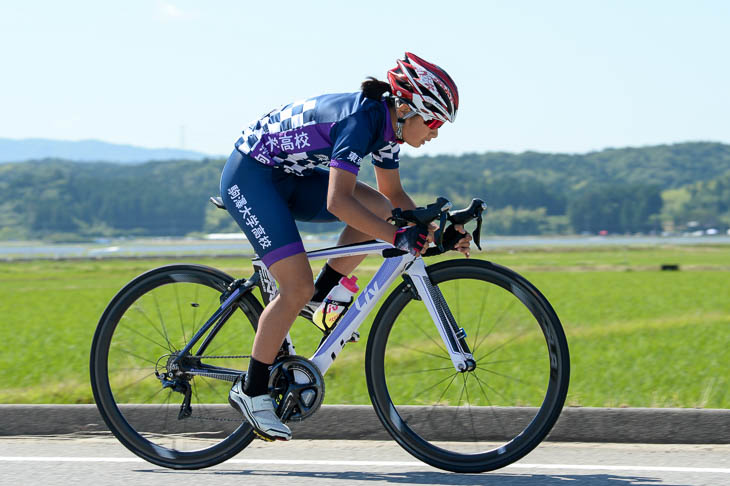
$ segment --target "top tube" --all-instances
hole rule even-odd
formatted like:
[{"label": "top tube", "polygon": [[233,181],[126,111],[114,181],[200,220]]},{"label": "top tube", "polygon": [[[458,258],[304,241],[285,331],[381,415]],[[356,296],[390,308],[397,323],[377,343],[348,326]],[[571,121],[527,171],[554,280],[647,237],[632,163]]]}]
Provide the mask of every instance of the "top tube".
[{"label": "top tube", "polygon": [[[317,260],[335,257],[341,257],[358,255],[379,253],[387,249],[392,249],[393,245],[380,240],[370,240],[363,242],[326,248],[306,252],[307,260]],[[256,262],[261,262],[260,257],[256,257],[251,261]]]}]

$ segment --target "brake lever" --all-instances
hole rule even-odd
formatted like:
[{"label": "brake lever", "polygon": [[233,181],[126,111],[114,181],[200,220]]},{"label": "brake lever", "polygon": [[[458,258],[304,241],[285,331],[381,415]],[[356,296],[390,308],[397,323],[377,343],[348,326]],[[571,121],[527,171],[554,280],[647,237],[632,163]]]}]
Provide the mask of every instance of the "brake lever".
[{"label": "brake lever", "polygon": [[447,210],[441,213],[439,220],[439,229],[435,232],[434,237],[434,242],[437,246],[440,252],[444,252],[443,241],[443,237],[448,214]]},{"label": "brake lever", "polygon": [[477,222],[475,230],[473,236],[473,240],[476,245],[481,252],[482,249],[480,245],[480,235],[482,224],[482,219],[481,212],[477,218]]},{"label": "brake lever", "polygon": [[480,243],[480,236],[482,224],[483,217],[482,216],[483,212],[487,207],[486,203],[480,199],[475,199],[475,211],[477,216],[476,218],[477,222],[473,238],[476,245],[481,252],[482,249]]}]

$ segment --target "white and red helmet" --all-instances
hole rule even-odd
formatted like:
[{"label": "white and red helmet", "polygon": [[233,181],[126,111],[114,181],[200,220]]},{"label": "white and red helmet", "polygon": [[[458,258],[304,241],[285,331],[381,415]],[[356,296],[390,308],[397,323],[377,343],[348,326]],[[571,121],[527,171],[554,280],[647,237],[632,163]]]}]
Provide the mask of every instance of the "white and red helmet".
[{"label": "white and red helmet", "polygon": [[397,60],[397,66],[387,72],[388,79],[393,95],[413,108],[426,122],[433,121],[434,129],[446,122],[454,122],[457,113],[459,101],[458,90],[453,80],[443,69],[420,58],[407,51],[403,60]]}]

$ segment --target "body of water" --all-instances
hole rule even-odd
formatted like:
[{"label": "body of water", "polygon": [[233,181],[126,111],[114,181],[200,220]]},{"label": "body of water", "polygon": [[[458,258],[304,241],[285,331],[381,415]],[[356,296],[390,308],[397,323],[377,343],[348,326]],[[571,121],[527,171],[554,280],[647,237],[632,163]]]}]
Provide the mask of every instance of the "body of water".
[{"label": "body of water", "polygon": [[[0,259],[67,258],[97,258],[114,257],[208,255],[250,255],[254,252],[246,240],[164,239],[127,239],[123,240],[112,240],[94,243],[66,244],[47,244],[39,242],[0,242]],[[482,248],[557,247],[626,246],[682,245],[730,244],[730,236],[717,235],[711,236],[591,236],[553,237],[482,237]],[[334,246],[336,242],[336,236],[322,238],[310,237],[305,238],[305,247],[310,250]]]}]

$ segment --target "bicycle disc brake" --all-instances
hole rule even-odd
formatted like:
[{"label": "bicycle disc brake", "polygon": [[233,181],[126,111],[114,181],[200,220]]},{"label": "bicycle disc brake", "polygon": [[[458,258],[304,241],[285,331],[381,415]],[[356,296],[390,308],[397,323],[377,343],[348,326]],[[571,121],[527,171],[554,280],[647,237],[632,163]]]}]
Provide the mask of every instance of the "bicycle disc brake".
[{"label": "bicycle disc brake", "polygon": [[277,414],[283,421],[300,421],[312,415],[322,404],[325,390],[323,377],[317,366],[307,359],[300,356],[289,356],[283,358],[275,363],[270,374],[269,388],[273,389],[272,394],[278,405]]}]

